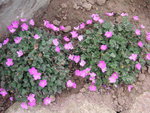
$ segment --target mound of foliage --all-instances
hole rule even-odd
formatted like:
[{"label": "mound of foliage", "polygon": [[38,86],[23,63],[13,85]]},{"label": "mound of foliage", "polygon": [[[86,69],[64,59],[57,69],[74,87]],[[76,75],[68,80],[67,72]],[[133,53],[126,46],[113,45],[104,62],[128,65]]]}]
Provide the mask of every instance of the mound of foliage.
[{"label": "mound of foliage", "polygon": [[[129,22],[127,17],[123,17],[122,22],[118,23],[104,22],[100,24],[98,21],[93,23],[92,22],[92,20],[88,20],[92,23],[85,28],[87,28],[83,34],[84,39],[79,41],[79,42],[73,51],[73,54],[81,56],[81,58],[80,59],[84,61],[84,66],[81,66],[80,69],[75,71],[75,75],[80,76],[84,78],[88,75],[89,80],[91,80],[93,85],[92,84],[93,91],[95,87],[96,86],[100,86],[104,84],[112,83],[119,84],[131,84],[136,81],[136,75],[141,71],[142,67],[143,66],[147,63],[148,64],[149,62],[145,57],[147,53],[145,47],[149,47],[144,38],[145,36],[141,29],[136,29],[134,25]],[[88,68],[90,69],[90,73],[85,74],[85,70]],[[92,19],[97,18],[97,15],[94,15]]]},{"label": "mound of foliage", "polygon": [[[65,84],[69,77],[68,74],[69,71],[68,68],[64,53],[61,50],[62,46],[59,42],[60,36],[56,36],[46,32],[44,30],[31,27],[30,29],[26,30],[19,30],[14,33],[10,38],[5,38],[7,39],[3,41],[3,45],[0,49],[0,78],[1,86],[9,91],[13,92],[15,95],[15,99],[20,101],[25,101],[27,100],[27,96],[36,98],[37,101],[41,101],[43,98],[48,97],[57,93],[61,93],[64,88],[66,87]],[[57,47],[53,43],[54,39],[57,43]],[[5,95],[4,92],[3,95]],[[1,91],[3,90],[2,88]]]},{"label": "mound of foliage", "polygon": [[[28,109],[28,105],[31,106],[35,106],[36,102],[43,101],[45,105],[50,104],[52,100],[51,95],[55,95],[57,93],[61,93],[63,89],[67,87],[72,88],[78,87],[74,80],[71,80],[69,76],[69,70],[72,74],[72,70],[78,67],[73,74],[78,77],[87,78],[86,80],[92,84],[88,87],[90,91],[96,91],[98,86],[109,84],[131,84],[136,81],[136,75],[142,70],[142,66],[149,65],[150,55],[147,50],[150,46],[145,42],[150,39],[150,33],[146,33],[146,41],[144,38],[145,36],[144,30],[141,30],[146,26],[142,26],[136,30],[136,27],[128,21],[127,14],[122,13],[123,18],[121,23],[116,23],[106,22],[100,18],[98,14],[93,14],[92,19],[82,23],[78,26],[66,36],[63,37],[54,35],[42,29],[33,27],[35,21],[31,20],[27,24],[26,19],[21,19],[21,21],[14,21],[9,27],[8,25],[8,30],[12,33],[10,38],[6,38],[0,45],[0,86],[3,88],[0,88],[0,93],[3,97],[8,93],[7,90],[15,94],[15,99],[21,101],[25,101],[21,104],[21,108]],[[50,30],[61,33],[65,30],[64,26],[57,27],[48,21],[44,20],[44,26]],[[73,69],[70,70],[68,69],[69,65],[69,60],[73,61]],[[107,16],[113,16],[113,13],[107,13]],[[134,20],[138,20],[138,16],[134,16]],[[79,36],[79,32],[83,34]],[[130,85],[130,89],[134,86]]]}]

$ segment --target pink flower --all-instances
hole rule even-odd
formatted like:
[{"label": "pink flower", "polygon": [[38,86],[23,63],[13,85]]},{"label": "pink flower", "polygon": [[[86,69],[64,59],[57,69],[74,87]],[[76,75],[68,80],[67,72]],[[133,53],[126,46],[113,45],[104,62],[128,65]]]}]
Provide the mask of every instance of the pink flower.
[{"label": "pink flower", "polygon": [[90,72],[91,68],[87,68],[81,71],[80,70],[80,75],[83,79],[84,78],[90,74]]},{"label": "pink flower", "polygon": [[80,60],[80,56],[76,55],[74,55],[73,61],[74,59],[75,63],[78,63]]},{"label": "pink flower", "polygon": [[84,29],[85,27],[85,23],[81,23],[80,25],[80,29]]},{"label": "pink flower", "polygon": [[16,31],[15,27],[14,29],[12,25],[10,25],[6,28],[12,33],[14,33]]},{"label": "pink flower", "polygon": [[21,18],[20,21],[22,22],[26,22],[28,20],[25,18]]},{"label": "pink flower", "polygon": [[108,46],[107,48],[107,45],[101,45],[100,49],[103,51],[107,50]]},{"label": "pink flower", "polygon": [[19,44],[21,42],[22,38],[23,37],[16,37],[14,40],[16,44]]},{"label": "pink flower", "polygon": [[19,21],[13,21],[11,24],[13,28],[17,29],[19,26]]},{"label": "pink flower", "polygon": [[65,27],[64,26],[60,26],[60,30],[64,31],[65,29]]},{"label": "pink flower", "polygon": [[61,47],[57,46],[56,45],[55,50],[57,53],[60,53],[60,48]]},{"label": "pink flower", "polygon": [[76,83],[74,81],[72,88],[76,88]]},{"label": "pink flower", "polygon": [[116,81],[116,79],[114,77],[110,76],[109,79],[110,84],[111,83],[115,83]]},{"label": "pink flower", "polygon": [[34,73],[33,76],[34,80],[38,80],[42,78],[41,77],[42,74],[38,72],[36,73]]},{"label": "pink flower", "polygon": [[91,17],[92,17],[94,21],[98,21],[100,18],[98,14],[92,14]]},{"label": "pink flower", "polygon": [[83,35],[79,35],[78,38],[79,41],[82,41],[83,39]]},{"label": "pink flower", "polygon": [[44,26],[46,26],[48,28],[53,30],[54,31],[59,31],[59,28],[54,25],[55,24],[50,24],[49,21],[45,21],[44,19]]},{"label": "pink flower", "polygon": [[35,101],[29,102],[28,103],[29,106],[32,107],[36,106],[36,99]]},{"label": "pink flower", "polygon": [[95,76],[90,76],[89,80],[92,80],[90,81],[95,80]]},{"label": "pink flower", "polygon": [[59,28],[55,26],[52,24],[52,30],[55,31],[59,31]]},{"label": "pink flower", "polygon": [[139,41],[138,44],[139,47],[143,47],[143,42],[141,41]]},{"label": "pink flower", "polygon": [[146,40],[149,41],[150,41],[150,33],[146,33]]},{"label": "pink flower", "polygon": [[100,16],[97,14],[92,14],[91,16],[92,18],[96,16]]},{"label": "pink flower", "polygon": [[136,29],[135,32],[135,34],[139,36],[140,34],[141,36],[141,31],[138,29]]},{"label": "pink flower", "polygon": [[87,24],[89,25],[92,24],[93,21],[91,20],[87,20],[86,23]]},{"label": "pink flower", "polygon": [[136,21],[140,20],[139,19],[139,17],[137,16],[133,16],[133,19]]},{"label": "pink flower", "polygon": [[70,80],[68,80],[66,86],[67,84],[67,88],[68,86],[69,88],[73,86],[73,82]]},{"label": "pink flower", "polygon": [[13,97],[8,98],[11,100],[9,101],[13,101],[14,100]]},{"label": "pink flower", "polygon": [[90,74],[91,77],[95,77],[96,75],[97,74],[93,72],[91,73]]},{"label": "pink flower", "polygon": [[100,24],[104,23],[104,20],[102,19],[100,19],[98,20]]},{"label": "pink flower", "polygon": [[34,67],[30,68],[28,71],[30,74],[31,75],[37,74],[38,72],[36,68]]},{"label": "pink flower", "polygon": [[79,34],[75,31],[71,31],[73,32],[70,32],[72,36],[72,38],[76,38],[78,35]]},{"label": "pink flower", "polygon": [[59,44],[58,39],[53,39],[53,44],[56,46],[60,45]]},{"label": "pink flower", "polygon": [[63,39],[67,42],[71,41],[70,40],[67,36],[64,36]]},{"label": "pink flower", "polygon": [[22,104],[21,102],[21,107],[24,109],[28,109],[28,105],[24,102]]},{"label": "pink flower", "polygon": [[89,86],[89,90],[92,91],[96,91],[97,90],[96,86],[92,84],[92,85]]},{"label": "pink flower", "polygon": [[39,85],[40,87],[44,88],[47,84],[47,80],[40,80]]},{"label": "pink flower", "polygon": [[23,55],[23,51],[22,50],[18,50],[20,51],[17,51],[18,57],[21,57]]},{"label": "pink flower", "polygon": [[150,53],[146,54],[146,59],[149,60],[150,60]]},{"label": "pink flower", "polygon": [[133,85],[128,85],[128,90],[130,93],[133,87]]},{"label": "pink flower", "polygon": [[105,31],[105,36],[108,38],[112,37],[113,33],[111,31],[109,32],[108,30],[106,33]]},{"label": "pink flower", "polygon": [[59,28],[54,25],[55,24],[50,24],[50,29],[52,29],[54,31],[59,31]]},{"label": "pink flower", "polygon": [[124,16],[128,16],[128,13],[122,13],[119,15]]},{"label": "pink flower", "polygon": [[2,95],[4,97],[8,94],[6,90],[2,88],[0,88],[0,95]]},{"label": "pink flower", "polygon": [[116,72],[114,72],[109,78],[109,82],[111,83],[115,83],[119,76],[120,75]]},{"label": "pink flower", "polygon": [[76,83],[71,81],[72,80],[68,80],[66,84],[68,88],[76,88]]},{"label": "pink flower", "polygon": [[142,67],[140,63],[139,63],[135,65],[135,68],[139,70],[141,70],[141,66]]},{"label": "pink flower", "polygon": [[81,75],[81,71],[79,70],[75,70],[75,74],[76,76],[80,76]]},{"label": "pink flower", "polygon": [[80,62],[80,66],[82,66],[82,67],[86,64],[85,60],[81,60]]},{"label": "pink flower", "polygon": [[73,60],[74,57],[75,56],[70,54],[68,57],[68,59]]},{"label": "pink flower", "polygon": [[25,23],[24,23],[21,25],[22,31],[27,31],[28,29],[28,25]]},{"label": "pink flower", "polygon": [[31,102],[35,101],[36,99],[35,98],[35,94],[29,94],[29,96],[27,96],[27,100]]},{"label": "pink flower", "polygon": [[145,27],[142,23],[140,26],[143,30]]},{"label": "pink flower", "polygon": [[128,58],[131,60],[136,61],[138,55],[136,54],[130,54],[132,55]]},{"label": "pink flower", "polygon": [[34,37],[34,39],[39,39],[41,37],[37,34],[35,34]]},{"label": "pink flower", "polygon": [[44,24],[44,25],[46,28],[50,28],[50,24],[49,21],[45,20],[43,20]]},{"label": "pink flower", "polygon": [[6,65],[9,67],[13,65],[14,65],[13,59],[9,58],[8,58],[6,62]]},{"label": "pink flower", "polygon": [[70,50],[74,49],[74,48],[71,42],[70,42],[66,44],[65,43],[64,47],[66,50]]},{"label": "pink flower", "polygon": [[29,24],[33,26],[35,25],[35,23],[33,19],[30,19]]},{"label": "pink flower", "polygon": [[104,13],[108,16],[113,16],[114,15],[113,11],[112,13]]},{"label": "pink flower", "polygon": [[9,42],[9,38],[7,38],[3,41],[3,45],[5,45]]},{"label": "pink flower", "polygon": [[101,69],[103,73],[106,72],[107,69],[105,61],[99,61],[98,67],[101,68]]},{"label": "pink flower", "polygon": [[44,98],[43,102],[45,105],[49,105],[52,101],[52,99],[48,97]]}]

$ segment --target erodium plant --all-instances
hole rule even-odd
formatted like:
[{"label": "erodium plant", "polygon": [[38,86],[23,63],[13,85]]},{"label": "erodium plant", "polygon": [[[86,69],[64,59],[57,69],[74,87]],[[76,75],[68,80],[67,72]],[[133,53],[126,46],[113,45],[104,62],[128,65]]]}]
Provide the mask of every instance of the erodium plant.
[{"label": "erodium plant", "polygon": [[[128,20],[128,15],[127,13],[123,13],[121,14],[122,18],[122,22],[118,23],[113,23],[108,21],[104,21],[98,14],[93,14],[91,15],[92,19],[85,22],[76,27],[74,27],[74,31],[70,32],[72,36],[73,41],[68,43],[75,43],[71,54],[68,55],[68,59],[72,61],[80,66],[80,68],[75,70],[74,75],[80,77],[89,79],[90,82],[91,80],[91,85],[89,86],[89,90],[94,91],[97,89],[96,86],[98,87],[105,84],[116,84],[114,85],[123,84],[128,84],[129,85],[129,86],[129,90],[131,90],[132,86],[130,87],[129,83],[130,85],[131,84],[136,81],[136,76],[141,70],[144,65],[148,65],[150,64],[149,59],[150,61],[150,53],[148,53],[149,47],[148,43],[145,41],[149,41],[150,33],[146,32],[146,35],[145,34],[144,30],[145,26],[144,25],[140,25],[137,29],[135,25],[131,24]],[[136,22],[137,21],[139,20],[138,16],[134,16],[133,18]],[[107,16],[113,16],[113,13],[106,13]],[[86,30],[80,30],[84,28]],[[80,34],[77,34],[79,30]],[[77,39],[78,41],[77,45],[76,43]]]},{"label": "erodium plant", "polygon": [[[28,102],[28,105],[33,106],[35,106],[37,101],[43,101],[46,105],[51,102],[50,101],[50,97],[51,95],[55,95],[57,93],[61,93],[64,88],[66,87],[65,85],[69,77],[68,63],[66,61],[65,56],[62,49],[63,46],[60,42],[60,36],[56,36],[49,33],[41,29],[30,26],[31,22],[33,26],[34,21],[30,19],[30,23],[29,25],[28,22],[15,21],[16,27],[16,28],[13,27],[14,23],[14,21],[9,28],[10,32],[13,32],[10,37],[5,39],[1,44],[0,53],[0,77],[1,87],[2,87],[0,91],[2,96],[4,96],[8,93],[6,92],[9,91],[15,94],[15,99],[19,101],[24,101]],[[22,105],[26,105],[24,102]]]},{"label": "erodium plant", "polygon": [[[72,76],[76,76],[84,78],[90,83],[89,88],[90,91],[96,91],[100,86],[105,85],[112,85],[127,84],[129,93],[133,87],[132,83],[136,81],[136,76],[141,70],[143,66],[150,65],[150,55],[149,50],[150,32],[145,32],[145,26],[141,25],[138,27],[132,24],[128,20],[128,13],[121,13],[120,16],[122,16],[122,22],[118,23],[112,23],[108,21],[103,20],[98,14],[92,14],[90,19],[85,22],[83,22],[78,26],[74,27],[72,31],[65,36],[64,36],[63,32],[65,29],[64,25],[58,27],[46,20],[44,20],[44,27],[47,29],[62,35],[60,36],[53,35],[45,30],[33,27],[35,24],[32,18],[28,23],[26,19],[22,19],[19,21],[14,21],[9,27],[8,25],[8,30],[12,33],[9,38],[6,38],[0,45],[0,80],[1,84],[0,93],[3,96],[7,95],[7,91],[14,92],[16,100],[25,101],[21,104],[21,108],[28,109],[28,106],[35,106],[38,101],[42,101],[46,105],[50,104],[52,101],[51,95],[63,92],[61,91],[67,87],[70,88],[75,88],[79,86],[69,75],[69,61],[73,62],[75,70]],[[110,18],[115,14],[112,12],[110,13],[106,13],[104,14]],[[134,15],[133,19],[135,22],[139,22],[139,17]]]}]

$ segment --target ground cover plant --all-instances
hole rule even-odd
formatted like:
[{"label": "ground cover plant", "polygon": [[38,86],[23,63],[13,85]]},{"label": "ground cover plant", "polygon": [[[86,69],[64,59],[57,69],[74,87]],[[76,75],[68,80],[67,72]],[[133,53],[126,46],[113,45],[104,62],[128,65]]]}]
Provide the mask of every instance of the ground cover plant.
[{"label": "ground cover plant", "polygon": [[[42,21],[45,28],[54,32],[61,35],[56,36],[42,29],[34,27],[34,20],[26,21],[26,19],[22,19],[19,21],[14,21],[9,27],[8,25],[8,30],[12,33],[10,37],[5,39],[0,45],[0,68],[1,72],[0,79],[1,85],[0,94],[3,96],[7,95],[8,91],[15,93],[16,100],[25,101],[21,104],[21,108],[28,109],[28,106],[35,106],[38,101],[43,101],[46,106],[51,103],[52,99],[50,96],[60,92],[67,87],[70,88],[75,88],[79,85],[74,81],[73,77],[69,76],[69,72],[68,65],[70,61],[79,68],[74,71],[73,76],[85,78],[90,82],[89,89],[91,91],[95,91],[102,85],[112,85],[127,84],[129,92],[134,86],[130,85],[136,81],[136,76],[141,70],[143,66],[150,64],[150,54],[148,51],[149,46],[148,42],[150,39],[150,33],[148,32],[145,33],[145,26],[141,25],[138,27],[135,26],[128,21],[128,13],[122,13],[122,23],[112,23],[108,21],[103,20],[98,14],[92,14],[90,19],[76,27],[68,34],[64,36],[63,32],[65,29],[64,25],[58,27],[46,20]],[[138,16],[134,16],[133,18],[134,22],[139,20]],[[110,17],[114,15],[114,13],[106,13],[107,16]]]},{"label": "ground cover plant", "polygon": [[[59,43],[60,36],[56,36],[49,33],[41,29],[33,27],[32,25],[28,25],[24,22],[14,21],[11,26],[16,25],[18,29],[13,28],[15,32],[12,34],[10,38],[6,38],[2,43],[2,45],[0,49],[0,59],[1,57],[0,66],[0,71],[1,71],[0,75],[1,81],[0,79],[1,85],[0,94],[3,96],[7,95],[8,91],[12,91],[15,95],[15,99],[18,101],[24,101],[28,102],[28,105],[32,106],[36,106],[36,102],[43,101],[47,104],[51,102],[50,96],[55,94],[57,93],[61,93],[64,88],[66,87],[65,84],[68,78],[69,78],[68,73],[69,71],[67,67],[67,63],[64,54],[61,49],[62,49],[62,44]],[[23,104],[26,109],[28,108]],[[9,31],[12,31],[12,27],[11,30]],[[21,24],[21,29],[20,27]]]},{"label": "ground cover plant", "polygon": [[[88,20],[87,22],[87,28],[82,36],[78,36],[79,42],[75,48],[73,54],[78,55],[79,55],[80,59],[81,59],[80,64],[81,68],[76,70],[75,73],[76,76],[80,76],[84,78],[89,75],[89,80],[92,81],[92,88],[96,89],[95,85],[99,86],[110,83],[119,84],[131,84],[136,81],[136,75],[141,71],[142,67],[150,62],[146,61],[148,62],[145,61],[150,59],[145,57],[149,55],[148,53],[147,55],[148,51],[144,50],[145,47],[149,48],[148,44],[146,42],[144,37],[145,37],[144,31],[140,28],[136,28],[134,25],[129,22],[127,17],[124,13],[123,15],[122,22],[120,23],[116,23],[114,24],[110,22],[104,22],[104,20],[100,18],[100,16],[96,14],[92,15],[93,20]],[[112,16],[113,14],[108,12],[108,16]],[[79,27],[86,25],[86,24],[82,23]],[[78,63],[79,59],[78,61],[75,63]],[[86,69],[88,69],[87,73]],[[149,37],[149,35],[146,36]]]}]

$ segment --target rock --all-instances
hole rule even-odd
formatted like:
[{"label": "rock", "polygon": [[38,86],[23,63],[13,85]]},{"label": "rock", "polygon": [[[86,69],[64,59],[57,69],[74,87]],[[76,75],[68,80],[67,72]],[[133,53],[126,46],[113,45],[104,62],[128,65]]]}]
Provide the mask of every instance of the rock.
[{"label": "rock", "polygon": [[144,93],[137,97],[136,97],[135,101],[131,107],[129,111],[123,112],[126,113],[150,113],[150,106],[149,108],[150,102],[150,92],[144,92]]},{"label": "rock", "polygon": [[86,92],[86,90],[87,89],[83,88],[79,91],[82,93]]},{"label": "rock", "polygon": [[92,93],[86,94],[83,95],[82,93],[76,94],[72,94],[74,95],[69,96],[62,100],[51,104],[47,106],[42,105],[38,105],[34,107],[29,107],[29,109],[27,110],[25,110],[20,107],[20,103],[18,103],[18,102],[12,105],[5,113],[116,113],[112,108],[107,106],[102,100],[102,98],[97,97],[100,95],[96,94],[93,94],[93,91]]},{"label": "rock", "polygon": [[90,4],[94,5],[95,1],[96,0],[87,0]]},{"label": "rock", "polygon": [[66,26],[64,32],[67,32],[71,31],[71,26]]},{"label": "rock", "polygon": [[107,0],[96,0],[96,3],[99,5],[104,5],[106,1]]},{"label": "rock", "polygon": [[48,6],[48,5],[51,0],[41,0],[43,1],[39,0],[0,0],[0,27],[1,25],[0,31],[0,35],[2,32],[6,32],[6,26],[10,25],[11,22],[17,19],[24,18],[28,18],[26,19],[32,18],[35,12],[41,8],[44,7]]},{"label": "rock", "polygon": [[65,16],[62,18],[65,20],[68,18]]},{"label": "rock", "polygon": [[134,12],[135,12],[136,8],[135,7],[131,7],[131,11]]},{"label": "rock", "polygon": [[75,3],[73,6],[74,9],[79,9],[80,7]]},{"label": "rock", "polygon": [[119,97],[118,102],[120,105],[124,105],[125,101],[124,98],[120,98]]},{"label": "rock", "polygon": [[52,99],[51,102],[54,102],[56,100],[55,96],[51,95],[50,98]]},{"label": "rock", "polygon": [[147,71],[147,67],[145,66],[143,67],[142,68],[142,73],[145,73]]},{"label": "rock", "polygon": [[150,75],[150,66],[148,66],[148,72]]},{"label": "rock", "polygon": [[139,74],[139,76],[138,80],[140,81],[144,81],[146,77],[145,74]]},{"label": "rock", "polygon": [[61,6],[63,8],[67,8],[67,4],[66,3],[62,3]]},{"label": "rock", "polygon": [[54,19],[53,24],[59,26],[61,22],[57,20],[55,20]]},{"label": "rock", "polygon": [[83,5],[81,6],[87,10],[91,10],[92,6],[90,3],[84,2],[86,3],[81,4]]}]

